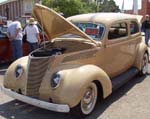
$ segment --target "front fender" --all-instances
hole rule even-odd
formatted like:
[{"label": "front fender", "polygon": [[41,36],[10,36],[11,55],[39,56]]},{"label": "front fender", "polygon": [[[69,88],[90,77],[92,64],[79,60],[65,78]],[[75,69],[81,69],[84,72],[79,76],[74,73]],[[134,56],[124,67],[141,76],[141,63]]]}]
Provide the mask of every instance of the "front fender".
[{"label": "front fender", "polygon": [[83,66],[80,66],[82,67],[66,70],[64,70],[59,72],[61,75],[63,79],[59,87],[53,91],[53,97],[58,97],[53,99],[58,103],[69,104],[71,108],[72,107],[76,106],[80,101],[84,94],[85,90],[89,84],[93,81],[97,80],[101,83],[103,91],[103,96],[104,98],[111,94],[112,90],[112,85],[110,80],[108,76],[103,70],[96,66],[92,65],[87,65]]},{"label": "front fender", "polygon": [[[4,81],[3,83],[4,87],[18,91],[16,90],[21,89],[24,94],[26,81],[25,78],[26,80],[26,75],[28,60],[28,56],[24,56],[26,57],[23,57],[13,62],[8,68],[6,72],[4,77]],[[17,79],[16,80],[15,73],[15,69],[17,65],[21,65],[23,68],[23,72],[22,76]]]}]

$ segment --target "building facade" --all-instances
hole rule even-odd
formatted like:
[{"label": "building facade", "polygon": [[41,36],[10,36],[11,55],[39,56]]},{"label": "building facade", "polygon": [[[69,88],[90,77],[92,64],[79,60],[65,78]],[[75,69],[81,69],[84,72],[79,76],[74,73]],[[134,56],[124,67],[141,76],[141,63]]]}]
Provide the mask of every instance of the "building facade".
[{"label": "building facade", "polygon": [[36,3],[40,3],[42,1],[40,0],[8,0],[4,2],[1,2],[0,5],[0,16],[6,17],[8,21],[9,20],[15,20],[13,19],[18,18],[24,16],[31,16],[32,12],[33,5]]},{"label": "building facade", "polygon": [[[138,10],[138,14],[144,16],[147,14],[149,14],[150,16],[150,0],[142,0],[142,4],[141,9]],[[130,14],[133,14],[133,10],[127,10],[123,12]]]}]

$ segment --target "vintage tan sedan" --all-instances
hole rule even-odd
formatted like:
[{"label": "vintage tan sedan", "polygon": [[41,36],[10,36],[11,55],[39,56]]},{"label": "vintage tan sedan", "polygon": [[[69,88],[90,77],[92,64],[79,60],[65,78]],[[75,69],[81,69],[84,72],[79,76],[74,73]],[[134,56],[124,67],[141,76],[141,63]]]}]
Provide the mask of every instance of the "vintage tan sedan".
[{"label": "vintage tan sedan", "polygon": [[92,13],[73,16],[66,19],[54,11],[42,5],[36,4],[33,10],[34,15],[43,28],[49,40],[43,47],[36,50],[29,54],[29,56],[23,57],[17,60],[9,66],[4,78],[4,86],[0,89],[7,94],[19,100],[39,107],[58,112],[72,112],[84,116],[89,115],[93,110],[97,101],[104,99],[138,73],[142,74],[146,74],[148,61],[148,49],[142,39],[139,22],[136,16],[119,13]]}]

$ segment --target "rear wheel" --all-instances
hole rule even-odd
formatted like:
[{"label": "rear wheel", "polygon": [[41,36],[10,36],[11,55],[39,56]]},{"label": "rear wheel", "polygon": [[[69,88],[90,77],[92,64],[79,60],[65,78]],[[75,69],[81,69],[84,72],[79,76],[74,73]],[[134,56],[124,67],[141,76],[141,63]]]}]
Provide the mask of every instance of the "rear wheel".
[{"label": "rear wheel", "polygon": [[86,88],[86,89],[82,98],[80,102],[77,106],[72,109],[72,112],[76,115],[84,117],[85,116],[89,115],[93,110],[95,106],[97,100],[98,92],[96,84],[93,82]]},{"label": "rear wheel", "polygon": [[149,62],[148,54],[146,53],[144,53],[143,60],[142,61],[142,65],[140,73],[140,75],[143,75],[147,74],[148,66],[148,60]]}]

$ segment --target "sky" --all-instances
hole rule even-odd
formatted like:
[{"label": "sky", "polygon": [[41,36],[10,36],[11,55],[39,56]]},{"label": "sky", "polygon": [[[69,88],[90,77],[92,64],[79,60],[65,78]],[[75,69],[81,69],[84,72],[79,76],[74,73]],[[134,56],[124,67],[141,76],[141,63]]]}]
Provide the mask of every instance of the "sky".
[{"label": "sky", "polygon": [[13,1],[15,0],[0,0],[0,3]]},{"label": "sky", "polygon": [[8,0],[0,0],[0,3],[6,1]]},{"label": "sky", "polygon": [[[124,0],[124,9],[127,10],[131,10],[133,5],[133,0]],[[122,6],[123,0],[114,0],[121,10]],[[141,9],[141,1],[143,0],[138,0],[138,9]]]}]

